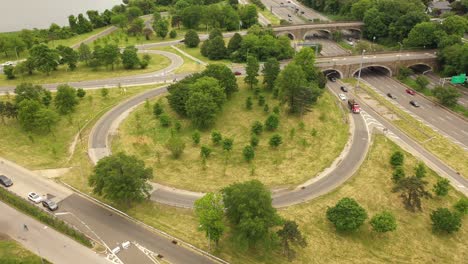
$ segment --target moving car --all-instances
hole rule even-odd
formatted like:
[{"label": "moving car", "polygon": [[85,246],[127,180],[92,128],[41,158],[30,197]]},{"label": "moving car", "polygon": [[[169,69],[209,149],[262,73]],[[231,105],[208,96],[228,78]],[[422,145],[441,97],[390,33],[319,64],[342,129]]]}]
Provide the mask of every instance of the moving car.
[{"label": "moving car", "polygon": [[342,101],[346,101],[347,99],[345,95],[341,93],[338,95],[339,97]]},{"label": "moving car", "polygon": [[36,203],[40,203],[43,199],[42,197],[35,193],[34,192],[30,192],[28,195],[28,199],[33,202]]},{"label": "moving car", "polygon": [[344,86],[342,86],[340,87],[341,91],[346,92],[348,92],[348,89]]},{"label": "moving car", "polygon": [[420,107],[419,103],[417,101],[412,100],[411,99],[410,104],[415,107]]},{"label": "moving car", "polygon": [[238,71],[236,71],[235,70],[234,75],[238,76],[243,74],[242,73]]},{"label": "moving car", "polygon": [[406,93],[410,94],[411,95],[415,95],[416,94],[414,90],[410,89],[406,89]]},{"label": "moving car", "polygon": [[11,180],[12,179],[10,179],[4,175],[0,175],[0,183],[6,187],[8,187],[14,184],[13,183]]},{"label": "moving car", "polygon": [[331,77],[328,79],[332,82],[336,82],[336,78],[335,77]]},{"label": "moving car", "polygon": [[53,201],[49,199],[45,199],[47,200],[42,201],[42,205],[47,208],[51,211],[57,210],[58,209],[58,205]]},{"label": "moving car", "polygon": [[394,95],[390,93],[387,93],[387,96],[392,99],[396,99],[398,98]]}]

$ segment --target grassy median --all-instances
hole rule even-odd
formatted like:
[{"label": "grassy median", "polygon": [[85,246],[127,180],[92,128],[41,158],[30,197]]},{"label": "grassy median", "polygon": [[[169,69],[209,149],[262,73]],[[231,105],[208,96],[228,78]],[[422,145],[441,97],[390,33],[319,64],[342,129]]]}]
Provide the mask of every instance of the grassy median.
[{"label": "grassy median", "polygon": [[23,247],[17,242],[4,235],[0,234],[0,263],[7,264],[21,263],[22,264],[50,264],[50,262],[36,255],[30,251]]}]

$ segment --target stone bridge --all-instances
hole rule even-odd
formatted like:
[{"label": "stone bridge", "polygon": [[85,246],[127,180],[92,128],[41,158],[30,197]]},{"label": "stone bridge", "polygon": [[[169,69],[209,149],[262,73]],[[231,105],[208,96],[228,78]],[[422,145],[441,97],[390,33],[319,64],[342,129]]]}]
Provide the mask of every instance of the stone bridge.
[{"label": "stone bridge", "polygon": [[429,70],[435,71],[438,68],[436,52],[434,51],[421,51],[419,52],[401,52],[373,54],[361,56],[320,57],[316,59],[316,65],[327,75],[333,74],[340,78],[348,78],[357,76],[362,62],[362,69],[369,68],[378,68],[383,70],[390,76],[397,75],[400,67],[408,67],[423,72]]},{"label": "stone bridge", "polygon": [[314,32],[324,32],[329,36],[336,31],[347,30],[355,32],[361,33],[364,23],[362,22],[332,22],[330,23],[324,23],[306,24],[300,25],[284,26],[274,27],[273,30],[277,36],[281,35],[285,35],[294,40],[305,40],[307,35],[314,34]]}]

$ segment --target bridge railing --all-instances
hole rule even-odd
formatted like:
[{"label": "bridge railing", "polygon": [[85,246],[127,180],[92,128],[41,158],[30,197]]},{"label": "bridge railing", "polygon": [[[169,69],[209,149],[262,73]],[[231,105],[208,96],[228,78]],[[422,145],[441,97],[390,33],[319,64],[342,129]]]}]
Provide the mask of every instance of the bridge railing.
[{"label": "bridge railing", "polygon": [[352,23],[359,23],[362,27],[364,24],[364,23],[360,21],[334,21],[332,22],[328,21],[324,21],[320,20],[322,21],[314,21],[310,23],[295,24],[287,25],[281,25],[272,27],[270,28],[274,28],[293,27],[298,27],[302,26],[317,25],[315,24],[322,25],[330,25],[347,23],[351,24]]}]

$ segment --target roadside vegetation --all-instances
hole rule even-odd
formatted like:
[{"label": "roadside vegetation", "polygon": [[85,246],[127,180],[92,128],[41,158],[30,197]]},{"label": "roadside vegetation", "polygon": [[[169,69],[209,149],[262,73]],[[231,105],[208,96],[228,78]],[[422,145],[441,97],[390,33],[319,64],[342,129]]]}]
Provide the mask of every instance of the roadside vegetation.
[{"label": "roadside vegetation", "polygon": [[[80,129],[93,125],[100,116],[113,106],[125,99],[143,91],[157,86],[147,86],[107,89],[88,90],[84,91],[72,89],[76,97],[67,92],[71,99],[73,107],[71,111],[62,114],[57,106],[57,93],[49,93],[39,87],[23,84],[21,89],[29,99],[23,104],[22,108],[18,105],[16,97],[12,94],[0,97],[0,112],[1,116],[0,131],[0,156],[15,162],[30,169],[42,169],[66,166],[71,144]],[[78,140],[76,148],[86,148],[87,145],[81,142],[84,138],[83,134]],[[43,98],[39,102],[31,98]],[[45,102],[49,105],[44,105],[44,97]]]},{"label": "roadside vegetation", "polygon": [[70,237],[86,247],[91,248],[92,246],[91,241],[82,233],[73,228],[61,220],[60,220],[24,199],[10,192],[4,188],[0,188],[0,200],[5,203],[26,214],[49,226],[62,233]]},{"label": "roadside vegetation", "polygon": [[46,260],[47,259],[42,259],[38,256],[28,250],[14,240],[5,235],[0,234],[0,262],[9,264],[10,263],[38,264],[48,264],[52,263]]}]

